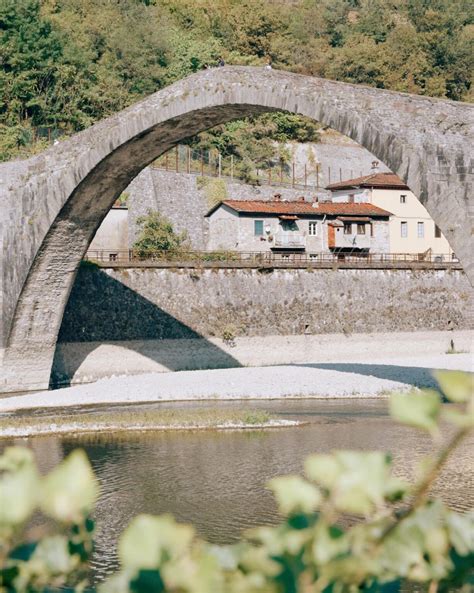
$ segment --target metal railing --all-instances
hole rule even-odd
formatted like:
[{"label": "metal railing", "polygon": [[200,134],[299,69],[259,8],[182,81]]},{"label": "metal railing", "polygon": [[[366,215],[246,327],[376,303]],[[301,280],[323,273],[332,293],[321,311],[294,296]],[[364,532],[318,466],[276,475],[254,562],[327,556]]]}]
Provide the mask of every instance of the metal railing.
[{"label": "metal railing", "polygon": [[334,266],[375,267],[422,267],[445,268],[449,267],[460,268],[459,260],[453,256],[446,254],[400,254],[357,252],[321,252],[317,253],[265,252],[209,251],[183,251],[175,252],[163,251],[147,252],[132,249],[128,250],[89,250],[84,259],[105,266],[116,266],[185,267],[326,267]]}]

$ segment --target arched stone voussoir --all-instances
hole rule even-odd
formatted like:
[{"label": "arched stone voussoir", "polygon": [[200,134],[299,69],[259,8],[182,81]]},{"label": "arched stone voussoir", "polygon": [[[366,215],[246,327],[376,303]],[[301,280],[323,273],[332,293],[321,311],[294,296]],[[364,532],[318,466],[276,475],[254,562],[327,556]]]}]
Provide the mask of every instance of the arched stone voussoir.
[{"label": "arched stone voussoir", "polygon": [[308,116],[347,135],[366,148],[401,177],[421,200],[452,245],[472,283],[474,279],[471,232],[474,209],[472,194],[473,163],[470,154],[474,123],[474,106],[466,104],[399,93],[254,67],[225,67],[203,71],[184,79],[30,159],[0,165],[1,218],[0,305],[2,316],[0,335],[3,359],[0,391],[43,388],[48,385],[50,368],[62,316],[79,263],[103,218],[118,196],[141,170],[158,156],[187,137],[214,126],[243,116],[274,110],[283,110]]}]

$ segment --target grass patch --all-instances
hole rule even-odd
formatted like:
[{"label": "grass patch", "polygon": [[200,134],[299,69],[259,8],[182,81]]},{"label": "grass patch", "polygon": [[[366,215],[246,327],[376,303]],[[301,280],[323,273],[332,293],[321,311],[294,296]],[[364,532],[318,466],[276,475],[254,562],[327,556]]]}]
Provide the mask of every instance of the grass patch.
[{"label": "grass patch", "polygon": [[182,429],[202,429],[263,426],[270,425],[277,425],[278,418],[265,411],[249,409],[245,410],[230,410],[211,408],[189,409],[123,409],[117,410],[90,410],[71,413],[61,411],[58,415],[35,416],[27,414],[0,417],[0,436],[10,437],[13,431],[23,435],[45,434],[67,432],[81,432],[137,430]]},{"label": "grass patch", "polygon": [[468,353],[468,351],[466,350],[458,350],[456,347],[453,339],[451,339],[449,348],[445,351],[445,354],[459,354]]}]

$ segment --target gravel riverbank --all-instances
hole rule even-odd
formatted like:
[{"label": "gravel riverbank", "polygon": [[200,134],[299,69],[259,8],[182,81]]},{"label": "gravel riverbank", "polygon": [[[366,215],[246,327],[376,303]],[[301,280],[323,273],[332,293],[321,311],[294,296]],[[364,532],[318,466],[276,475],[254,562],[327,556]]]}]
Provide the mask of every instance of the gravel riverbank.
[{"label": "gravel riverbank", "polygon": [[377,357],[375,352],[369,357],[354,356],[354,363],[347,360],[340,362],[311,362],[287,365],[173,372],[169,373],[153,373],[104,379],[91,384],[0,399],[0,412],[37,408],[47,408],[99,404],[113,404],[118,403],[198,400],[302,398],[348,398],[383,397],[396,390],[408,391],[414,387],[434,387],[434,381],[431,375],[433,369],[457,369],[473,372],[473,351],[455,354],[424,354],[421,348],[419,354],[409,352],[406,356]]}]

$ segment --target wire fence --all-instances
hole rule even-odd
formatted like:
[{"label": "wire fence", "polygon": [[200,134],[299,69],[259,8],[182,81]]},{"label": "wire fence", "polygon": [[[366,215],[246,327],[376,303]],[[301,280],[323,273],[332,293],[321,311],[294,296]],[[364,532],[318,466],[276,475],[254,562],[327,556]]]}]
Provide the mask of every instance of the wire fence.
[{"label": "wire fence", "polygon": [[267,161],[260,167],[256,166],[250,170],[244,162],[232,155],[224,156],[216,150],[205,150],[195,149],[186,145],[177,145],[173,149],[162,155],[152,163],[152,167],[171,172],[191,174],[206,177],[224,178],[231,181],[300,189],[311,189],[315,191],[323,190],[327,184],[364,175],[361,170],[325,167],[323,172],[323,168],[320,162],[306,163],[300,163],[296,161],[284,162],[276,158],[272,161]]},{"label": "wire fence", "polygon": [[435,268],[444,267],[460,267],[459,261],[454,255],[425,253],[407,254],[374,253],[350,251],[309,253],[275,252],[271,251],[266,252],[206,251],[149,251],[145,252],[133,249],[127,250],[89,250],[84,259],[88,261],[100,264],[139,265],[143,264],[160,267],[193,267],[198,265],[205,267],[276,267],[325,267],[333,265],[344,265],[358,267],[431,267]]}]

